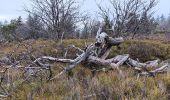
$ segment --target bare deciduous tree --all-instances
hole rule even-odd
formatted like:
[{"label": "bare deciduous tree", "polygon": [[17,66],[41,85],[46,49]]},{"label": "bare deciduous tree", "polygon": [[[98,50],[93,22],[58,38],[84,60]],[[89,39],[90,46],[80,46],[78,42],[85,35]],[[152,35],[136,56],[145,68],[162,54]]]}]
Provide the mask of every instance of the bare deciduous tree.
[{"label": "bare deciduous tree", "polygon": [[[114,35],[118,36],[116,35],[128,34],[130,33],[134,35],[135,34],[138,32],[142,32],[141,33],[145,30],[149,30],[148,25],[149,27],[151,23],[150,21],[152,18],[153,14],[152,10],[155,5],[157,4],[156,0],[109,0],[110,4],[109,8],[105,8],[101,6],[103,5],[98,5],[99,10],[100,10],[99,14],[101,15],[107,25],[109,21],[110,22],[110,26],[112,26],[112,30],[114,31]],[[105,30],[109,30],[111,29],[107,29]],[[106,27],[109,28],[111,27]]]},{"label": "bare deciduous tree", "polygon": [[30,0],[32,1],[32,5],[33,9],[31,10],[27,9],[25,10],[31,14],[38,16],[48,31],[51,35],[52,38],[56,38],[58,39],[62,38],[64,34],[69,33],[67,32],[72,33],[74,30],[75,32],[76,22],[78,21],[79,17],[79,10],[78,12],[79,7],[76,1],[74,0]]}]

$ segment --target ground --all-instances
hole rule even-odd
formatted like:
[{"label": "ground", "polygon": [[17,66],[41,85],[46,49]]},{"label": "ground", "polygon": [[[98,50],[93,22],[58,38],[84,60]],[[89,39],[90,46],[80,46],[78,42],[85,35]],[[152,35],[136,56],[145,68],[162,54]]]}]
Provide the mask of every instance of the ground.
[{"label": "ground", "polygon": [[[95,73],[91,70],[84,66],[79,64],[73,71],[61,77],[61,78],[50,81],[45,80],[43,76],[41,77],[33,77],[30,81],[26,81],[21,84],[18,76],[24,77],[17,73],[13,70],[10,70],[11,81],[15,83],[12,89],[11,88],[7,88],[11,95],[6,99],[12,99],[23,100],[27,99],[40,100],[60,100],[64,99],[73,100],[80,100],[78,99],[87,100],[121,100],[119,99],[126,100],[143,100],[141,99],[148,100],[166,100],[170,99],[169,92],[170,86],[170,73],[161,74],[154,77],[149,77],[141,76],[137,78],[136,74],[131,68],[127,68],[121,67],[126,77],[121,78],[116,70],[100,71]],[[18,55],[28,51],[28,49],[33,51],[28,56],[33,59],[44,55],[48,56],[59,57],[59,58],[63,57],[65,49],[64,48],[71,44],[73,44],[83,49],[87,45],[95,41],[92,39],[79,39],[75,40],[75,39],[64,40],[62,46],[59,41],[50,40],[46,40],[41,39],[37,40],[27,40],[20,43],[19,42],[3,43],[0,44],[0,56],[3,57],[9,55],[17,59]],[[164,60],[170,58],[170,45],[168,42],[161,40],[157,40],[151,39],[153,40],[144,39],[142,40],[136,39],[132,40],[126,40],[122,45],[121,43],[120,48],[116,47],[113,47],[110,57],[112,57],[121,54],[130,54],[131,58],[138,59],[143,62],[150,60],[159,59]],[[53,76],[63,69],[67,65],[56,63],[51,63],[52,67]],[[75,49],[70,49],[67,58],[74,58],[76,53]]]}]

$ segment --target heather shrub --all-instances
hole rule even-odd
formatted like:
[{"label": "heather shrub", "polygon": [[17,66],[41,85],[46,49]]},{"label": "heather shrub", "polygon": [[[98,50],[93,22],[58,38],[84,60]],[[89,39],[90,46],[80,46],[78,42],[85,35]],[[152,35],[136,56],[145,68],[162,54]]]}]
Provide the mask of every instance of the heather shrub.
[{"label": "heather shrub", "polygon": [[150,60],[159,59],[163,60],[168,59],[169,59],[170,55],[170,45],[168,44],[166,44],[154,41],[146,40],[130,40],[126,41],[122,44],[120,46],[121,49],[116,48],[118,47],[113,47],[112,50],[111,55],[108,57],[112,57],[115,56],[119,54],[130,54],[130,57],[134,59],[138,59],[143,62]]}]

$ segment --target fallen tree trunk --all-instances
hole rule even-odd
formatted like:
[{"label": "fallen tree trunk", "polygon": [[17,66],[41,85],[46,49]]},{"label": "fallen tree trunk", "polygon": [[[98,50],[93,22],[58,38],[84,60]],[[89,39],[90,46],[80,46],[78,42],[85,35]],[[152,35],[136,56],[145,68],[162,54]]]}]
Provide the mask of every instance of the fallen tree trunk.
[{"label": "fallen tree trunk", "polygon": [[[96,41],[95,43],[88,46],[87,46],[85,50],[83,50],[73,45],[70,47],[77,49],[83,53],[80,55],[78,55],[78,57],[74,59],[62,59],[45,56],[42,57],[37,59],[37,61],[44,59],[56,62],[65,63],[69,64],[68,65],[64,70],[57,75],[50,80],[52,80],[59,77],[65,73],[72,70],[72,69],[76,67],[76,65],[83,62],[83,64],[92,64],[100,66],[104,66],[104,68],[115,69],[117,69],[120,74],[122,75],[122,72],[119,67],[124,64],[125,64],[133,69],[141,75],[146,75],[153,76],[158,73],[160,73],[167,72],[170,65],[169,63],[163,63],[160,67],[160,60],[149,61],[145,63],[141,63],[137,61],[130,58],[129,59],[129,54],[119,55],[110,59],[107,59],[108,56],[111,50],[112,45],[113,46],[117,46],[125,41],[124,40],[122,37],[116,38],[109,37],[106,32],[102,32],[102,26],[100,26],[96,36]],[[152,70],[148,70],[148,68],[155,68]],[[67,53],[66,51],[66,53],[65,56]]]},{"label": "fallen tree trunk", "polygon": [[[65,73],[70,71],[75,68],[78,64],[91,65],[97,65],[95,69],[93,69],[93,71],[96,69],[100,69],[99,66],[103,66],[103,68],[110,69],[115,69],[123,76],[122,72],[120,68],[123,64],[130,67],[140,74],[141,75],[146,75],[153,76],[158,73],[162,73],[167,72],[170,67],[170,62],[164,61],[165,62],[161,62],[160,60],[149,61],[145,63],[142,63],[138,61],[131,59],[129,54],[118,55],[115,57],[109,59],[107,58],[110,53],[112,46],[119,46],[122,42],[123,44],[124,40],[122,37],[117,38],[109,37],[106,32],[102,32],[102,24],[99,28],[98,33],[97,31],[96,39],[95,43],[93,43],[89,45],[84,49],[83,50],[73,45],[69,46],[68,49],[70,48],[74,48],[80,51],[81,53],[80,55],[76,55],[78,56],[74,59],[62,59],[67,57],[67,50],[63,58],[56,58],[48,56],[43,56],[34,60],[31,64],[25,67],[20,67],[18,66],[19,62],[17,62],[8,67],[9,68],[25,68],[26,71],[30,70],[34,70],[41,69],[49,70],[50,74],[49,78],[52,80],[59,77]],[[62,71],[57,75],[52,78],[51,79],[52,74],[51,67],[49,64],[44,64],[44,60],[46,60],[59,63],[63,63],[67,64],[67,68],[66,66],[63,71]],[[148,70],[148,68],[152,68],[152,70]]]}]

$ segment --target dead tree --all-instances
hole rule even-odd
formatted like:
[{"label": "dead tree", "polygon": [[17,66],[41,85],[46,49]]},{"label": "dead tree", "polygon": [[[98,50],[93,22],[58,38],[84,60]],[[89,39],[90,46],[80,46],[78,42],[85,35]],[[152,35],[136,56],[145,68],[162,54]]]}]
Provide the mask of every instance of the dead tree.
[{"label": "dead tree", "polygon": [[[80,55],[76,55],[78,56],[74,59],[63,59],[46,56],[44,56],[40,58],[39,58],[34,62],[40,62],[45,59],[46,60],[62,63],[66,63],[68,66],[62,71],[57,75],[50,79],[52,80],[59,77],[65,73],[70,71],[74,68],[75,68],[77,64],[82,63],[80,64],[84,64],[99,65],[95,67],[104,66],[101,68],[108,69],[117,69],[120,75],[123,76],[122,70],[120,69],[121,65],[125,64],[133,69],[141,75],[144,75],[153,76],[158,73],[162,73],[167,72],[170,66],[170,62],[166,61],[160,62],[159,60],[149,61],[145,63],[141,63],[137,61],[130,58],[129,55],[130,54],[119,55],[115,57],[108,59],[108,56],[111,50],[112,45],[113,46],[116,46],[124,42],[124,40],[122,37],[116,38],[109,37],[106,32],[102,32],[102,29],[103,25],[101,25],[97,33],[96,38],[96,42],[89,45],[83,50],[73,45],[72,47],[78,49],[81,53]],[[149,66],[153,68],[153,70],[147,70]],[[44,65],[42,64],[41,64],[42,66]],[[96,69],[98,69],[97,67]]]}]

